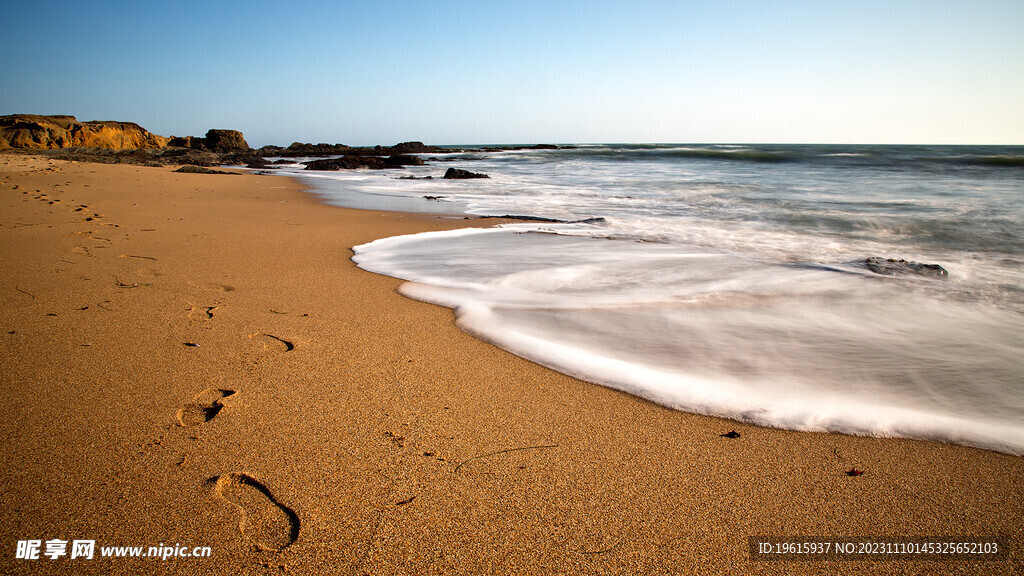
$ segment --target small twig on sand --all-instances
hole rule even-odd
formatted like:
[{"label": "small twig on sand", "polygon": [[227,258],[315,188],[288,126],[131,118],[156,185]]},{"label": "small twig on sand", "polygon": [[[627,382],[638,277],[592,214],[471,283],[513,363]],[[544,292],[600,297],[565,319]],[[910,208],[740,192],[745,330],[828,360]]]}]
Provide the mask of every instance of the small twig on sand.
[{"label": "small twig on sand", "polygon": [[472,457],[458,464],[453,471],[457,473],[462,466],[472,461],[492,456],[510,452],[517,451],[536,449],[557,448],[558,444],[554,444],[550,445],[543,445],[520,447],[506,449]]},{"label": "small twig on sand", "polygon": [[15,289],[19,292],[28,295],[33,299],[37,298],[34,295],[24,290],[23,290],[16,286]]}]

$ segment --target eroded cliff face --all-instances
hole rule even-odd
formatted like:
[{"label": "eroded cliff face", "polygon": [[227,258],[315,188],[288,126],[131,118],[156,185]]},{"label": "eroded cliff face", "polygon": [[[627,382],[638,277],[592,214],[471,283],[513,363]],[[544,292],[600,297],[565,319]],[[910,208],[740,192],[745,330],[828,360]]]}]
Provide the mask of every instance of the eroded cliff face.
[{"label": "eroded cliff face", "polygon": [[73,147],[102,148],[116,150],[162,148],[168,145],[168,138],[151,133],[133,122],[99,121],[80,122],[73,116],[20,115],[0,116],[0,148],[51,149]]}]

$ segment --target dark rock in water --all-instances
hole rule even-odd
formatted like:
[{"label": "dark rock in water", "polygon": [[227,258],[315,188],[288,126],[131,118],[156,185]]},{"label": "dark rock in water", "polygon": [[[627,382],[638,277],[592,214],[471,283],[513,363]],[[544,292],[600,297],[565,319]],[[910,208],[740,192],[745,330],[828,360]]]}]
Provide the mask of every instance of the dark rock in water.
[{"label": "dark rock in water", "polygon": [[887,275],[892,275],[907,274],[940,279],[948,279],[948,271],[941,266],[936,264],[925,264],[911,261],[890,259],[885,259],[878,257],[869,257],[864,261],[864,265],[871,271],[878,274]]},{"label": "dark rock in water", "polygon": [[606,222],[606,219],[602,217],[595,217],[578,220],[566,220],[547,217],[524,215],[507,214],[503,215],[483,215],[476,217],[482,219],[503,219],[550,223],[571,224],[602,224]]},{"label": "dark rock in water", "polygon": [[574,147],[562,147],[551,144],[537,144],[528,146],[524,145],[510,146],[492,146],[479,148],[478,150],[485,152],[499,152],[510,151],[533,150],[548,150],[571,149]]},{"label": "dark rock in water", "polygon": [[306,170],[336,171],[343,169],[352,169],[358,167],[357,163],[352,163],[351,157],[341,157],[343,158],[316,160],[304,163]]},{"label": "dark rock in water", "polygon": [[438,196],[426,195],[422,197],[427,200],[435,201],[439,201],[445,198],[445,196]]},{"label": "dark rock in water", "polygon": [[411,175],[398,177],[394,179],[411,180],[433,180],[433,176],[429,176],[419,177]]},{"label": "dark rock in water", "polygon": [[464,179],[485,178],[489,178],[489,176],[481,173],[476,173],[465,170],[454,168],[449,168],[443,176],[444,179]]},{"label": "dark rock in water", "polygon": [[400,154],[398,155],[392,155],[384,160],[385,164],[389,166],[416,166],[423,165],[424,161],[418,156]]},{"label": "dark rock in water", "polygon": [[361,168],[380,169],[399,166],[388,166],[383,158],[375,156],[344,156],[340,158],[316,160],[305,163],[307,170],[314,170],[335,171],[345,169],[356,169]]},{"label": "dark rock in water", "polygon": [[276,146],[265,146],[259,149],[259,153],[264,156],[298,157],[344,155],[357,155],[357,150],[343,144],[333,144],[321,143],[317,144],[294,142],[287,147],[283,148]]},{"label": "dark rock in water", "polygon": [[416,141],[411,142],[403,142],[390,147],[390,152],[392,155],[407,154],[430,153],[442,152],[445,150],[436,146],[430,146],[426,145],[422,142]]},{"label": "dark rock in water", "polygon": [[477,217],[481,219],[492,219],[490,218],[498,219],[517,220],[534,222],[557,223],[567,223],[567,221],[553,218],[535,216],[525,215],[504,214],[505,215],[484,215]]}]

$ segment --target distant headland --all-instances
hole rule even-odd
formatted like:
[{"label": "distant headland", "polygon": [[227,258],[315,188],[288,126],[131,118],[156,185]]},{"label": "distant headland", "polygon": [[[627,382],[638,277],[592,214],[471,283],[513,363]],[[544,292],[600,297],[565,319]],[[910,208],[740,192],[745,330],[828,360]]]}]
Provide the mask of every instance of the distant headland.
[{"label": "distant headland", "polygon": [[198,166],[239,165],[259,169],[274,168],[266,157],[340,157],[335,159],[306,162],[307,168],[313,170],[335,170],[360,168],[389,169],[424,163],[418,154],[468,152],[491,152],[508,150],[565,148],[550,144],[469,148],[451,148],[427,145],[418,141],[404,142],[391,146],[353,147],[342,144],[317,144],[294,142],[287,147],[265,146],[258,149],[250,148],[241,131],[225,129],[210,129],[204,137],[155,135],[134,122],[110,121],[80,121],[69,115],[49,115],[14,114],[0,117],[0,150],[24,150],[45,153],[64,159],[108,163],[121,163],[157,166],[177,164]]}]

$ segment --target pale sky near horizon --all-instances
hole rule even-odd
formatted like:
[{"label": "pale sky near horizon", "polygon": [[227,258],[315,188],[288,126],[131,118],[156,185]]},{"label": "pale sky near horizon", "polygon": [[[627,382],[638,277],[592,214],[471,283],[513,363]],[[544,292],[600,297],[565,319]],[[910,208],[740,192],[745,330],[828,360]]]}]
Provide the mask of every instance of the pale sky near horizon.
[{"label": "pale sky near horizon", "polygon": [[252,147],[297,141],[372,145],[419,139],[432,144],[634,142],[715,142],[1024,144],[1024,0],[841,1],[574,1],[294,2],[7,1],[0,10],[7,25],[0,41],[0,113],[71,114],[82,120],[127,120],[162,135],[203,135],[208,128],[240,129]]}]

